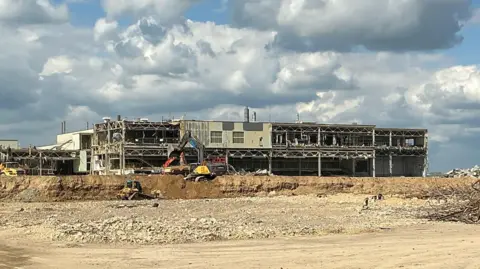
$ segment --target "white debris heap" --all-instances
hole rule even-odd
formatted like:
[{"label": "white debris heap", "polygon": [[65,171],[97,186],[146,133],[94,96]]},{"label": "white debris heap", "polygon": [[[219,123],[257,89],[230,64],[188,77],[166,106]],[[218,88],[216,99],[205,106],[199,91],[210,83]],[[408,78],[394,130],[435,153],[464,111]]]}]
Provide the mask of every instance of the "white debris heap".
[{"label": "white debris heap", "polygon": [[480,178],[480,166],[476,165],[474,167],[467,169],[461,169],[457,168],[450,171],[446,173],[446,177],[452,178],[469,177]]}]

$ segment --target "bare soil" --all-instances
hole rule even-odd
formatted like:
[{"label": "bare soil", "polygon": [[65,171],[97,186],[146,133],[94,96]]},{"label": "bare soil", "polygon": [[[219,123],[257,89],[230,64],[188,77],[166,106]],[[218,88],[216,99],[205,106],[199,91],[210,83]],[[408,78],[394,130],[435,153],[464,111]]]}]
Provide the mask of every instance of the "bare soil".
[{"label": "bare soil", "polygon": [[[109,201],[123,185],[124,177],[32,177],[16,178],[0,177],[0,196],[3,200],[0,206],[0,268],[242,268],[474,268],[480,268],[479,254],[480,240],[475,240],[480,230],[480,226],[460,224],[430,222],[422,218],[430,202],[422,198],[428,198],[432,190],[457,186],[468,186],[474,179],[422,179],[416,178],[380,179],[358,178],[223,177],[211,182],[185,182],[180,177],[139,177],[147,192],[159,189],[167,199],[151,201]],[[364,199],[379,193],[385,194],[385,200],[377,201],[370,200],[368,208],[363,210]]]},{"label": "bare soil", "polygon": [[185,182],[181,176],[87,176],[43,177],[30,176],[20,177],[0,177],[0,200],[9,201],[40,202],[50,201],[91,200],[115,200],[117,192],[122,188],[126,178],[139,180],[147,193],[157,190],[161,192],[165,199],[193,199],[239,197],[250,196],[265,196],[274,190],[278,194],[292,195],[349,193],[358,194],[378,194],[395,195],[408,198],[414,197],[421,198],[428,198],[431,191],[439,188],[460,187],[472,184],[475,180],[471,178],[407,178],[403,177],[397,178],[361,178],[339,177],[323,177],[243,176],[228,176],[220,177],[210,182]]},{"label": "bare soil", "polygon": [[[0,229],[14,230],[25,238],[83,243],[148,244],[160,244],[198,242],[224,240],[268,238],[286,236],[319,235],[334,233],[358,233],[375,231],[426,222],[416,216],[426,202],[421,200],[405,200],[392,197],[378,202],[370,201],[368,210],[363,210],[364,196],[345,194],[329,196],[306,195],[301,196],[252,197],[194,200],[124,201],[104,201],[45,203],[3,203],[0,215]],[[152,207],[155,202],[159,207]]]},{"label": "bare soil", "polygon": [[282,268],[286,269],[313,268],[479,268],[480,264],[478,260],[480,241],[475,239],[480,231],[480,226],[429,222],[418,217],[428,202],[418,199],[405,199],[388,196],[383,201],[371,202],[368,209],[362,210],[364,195],[338,194],[320,197],[315,195],[297,196],[256,197],[204,200],[170,200],[158,201],[160,207],[152,207],[153,201],[124,202],[112,201],[46,203],[3,203],[0,212],[0,268],[221,268]]},{"label": "bare soil", "polygon": [[0,268],[48,269],[57,268],[99,269],[162,268],[180,269],[191,268],[225,268],[240,269],[249,268],[262,269],[267,268],[282,269],[327,268],[337,269],[370,268],[412,268],[451,269],[480,268],[479,252],[480,240],[476,240],[480,230],[479,226],[443,223],[430,223],[368,234],[350,235],[341,234],[318,237],[303,237],[237,241],[194,243],[170,245],[133,247],[129,246],[54,244],[50,242],[10,241],[10,244],[18,245],[22,248],[6,248],[0,242]]}]

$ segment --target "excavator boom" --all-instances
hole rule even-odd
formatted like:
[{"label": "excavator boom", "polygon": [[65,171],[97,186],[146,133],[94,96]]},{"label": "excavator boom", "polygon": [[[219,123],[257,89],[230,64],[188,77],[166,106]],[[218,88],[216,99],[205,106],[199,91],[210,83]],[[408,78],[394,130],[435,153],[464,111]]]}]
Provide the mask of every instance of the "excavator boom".
[{"label": "excavator boom", "polygon": [[[199,154],[200,161],[203,160],[203,150],[202,146],[192,135],[190,131],[186,131],[185,133],[176,146],[170,146],[168,150],[168,160],[163,164],[164,169],[164,173],[171,174],[180,173],[185,174],[190,172],[189,166],[187,165],[184,154],[184,150],[187,144],[190,143],[192,147],[198,150]],[[177,164],[177,160],[179,161],[179,165]]]}]

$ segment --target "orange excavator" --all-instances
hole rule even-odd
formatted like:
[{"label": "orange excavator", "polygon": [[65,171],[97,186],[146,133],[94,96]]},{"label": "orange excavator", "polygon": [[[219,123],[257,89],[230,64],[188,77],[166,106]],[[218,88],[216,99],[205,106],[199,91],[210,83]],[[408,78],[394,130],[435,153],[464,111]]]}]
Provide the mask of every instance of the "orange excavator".
[{"label": "orange excavator", "polygon": [[203,147],[192,135],[190,131],[186,131],[184,135],[177,146],[170,146],[168,150],[168,157],[167,161],[163,164],[163,174],[180,174],[186,176],[191,172],[190,166],[186,162],[184,153],[184,149],[188,143],[198,151],[199,161],[202,162],[203,160]]}]

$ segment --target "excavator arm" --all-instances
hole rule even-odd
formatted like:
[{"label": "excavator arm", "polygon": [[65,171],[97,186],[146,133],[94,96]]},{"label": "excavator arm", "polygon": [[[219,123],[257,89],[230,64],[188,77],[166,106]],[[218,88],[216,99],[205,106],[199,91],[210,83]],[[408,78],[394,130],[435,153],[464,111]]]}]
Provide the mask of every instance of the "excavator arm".
[{"label": "excavator arm", "polygon": [[181,165],[182,165],[186,164],[184,154],[184,150],[187,144],[190,143],[192,147],[193,147],[198,150],[200,159],[199,162],[203,161],[203,145],[198,142],[192,135],[191,131],[186,131],[185,133],[177,145],[168,149],[168,160],[164,163],[163,167],[165,168],[171,165],[172,163],[177,161],[175,160],[179,160]]},{"label": "excavator arm", "polygon": [[171,163],[177,159],[176,157],[171,157],[173,158],[170,158],[165,162],[163,166],[164,168],[168,167]]},{"label": "excavator arm", "polygon": [[192,136],[190,131],[186,131],[182,138],[180,140],[178,144],[178,145],[168,149],[168,158],[166,162],[164,163],[163,167],[166,168],[171,165],[171,164],[177,160],[180,160],[180,164],[182,164],[185,162],[184,159],[184,149],[185,147],[189,142]]},{"label": "excavator arm", "polygon": [[185,147],[189,142],[192,137],[190,131],[186,131],[182,138],[180,140],[177,146],[176,146],[169,150],[168,155],[169,158],[175,157],[179,157],[180,155],[183,151]]}]

